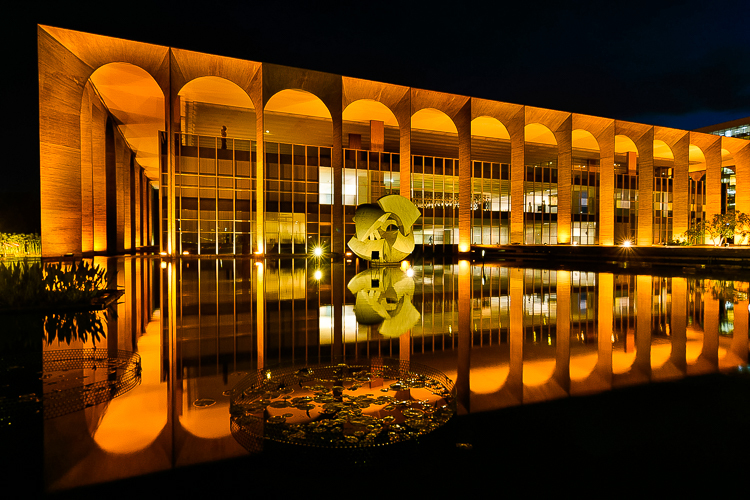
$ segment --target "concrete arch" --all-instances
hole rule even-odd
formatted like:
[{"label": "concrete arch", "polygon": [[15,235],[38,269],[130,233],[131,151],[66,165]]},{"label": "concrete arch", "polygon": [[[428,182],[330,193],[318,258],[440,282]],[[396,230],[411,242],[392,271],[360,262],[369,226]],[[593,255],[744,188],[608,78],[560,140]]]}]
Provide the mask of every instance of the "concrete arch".
[{"label": "concrete arch", "polygon": [[586,129],[574,129],[572,132],[572,147],[575,149],[581,149],[595,151],[600,151],[599,143],[594,135]]},{"label": "concrete arch", "polygon": [[92,73],[84,86],[80,109],[81,153],[80,179],[81,183],[81,251],[85,253],[96,252],[118,253],[144,246],[150,239],[150,181],[159,178],[160,159],[159,131],[166,129],[165,99],[163,90],[147,70],[131,63],[111,62],[100,66]]},{"label": "concrete arch", "polygon": [[369,99],[363,98],[352,102],[345,107],[342,113],[342,119],[345,121],[363,121],[376,120],[383,121],[385,126],[399,127],[399,123],[397,118],[393,111],[385,104],[374,99]]},{"label": "concrete arch", "polygon": [[552,146],[557,146],[558,144],[554,133],[546,126],[539,123],[529,123],[524,128],[524,138],[525,142]]},{"label": "concrete arch", "polygon": [[438,109],[428,107],[421,109],[413,114],[411,118],[411,127],[413,131],[415,129],[453,134],[458,134],[458,129],[453,119],[444,112]]},{"label": "concrete arch", "polygon": [[[263,109],[265,133],[265,140],[273,142],[278,142],[332,146],[334,142],[334,129],[331,110],[318,96],[308,91],[300,89],[284,89],[269,97]],[[308,135],[305,139],[299,140],[299,130],[305,130]],[[303,129],[299,122],[300,117],[307,121]]]},{"label": "concrete arch", "polygon": [[507,128],[501,121],[496,118],[485,115],[474,118],[471,122],[471,135],[504,140],[510,140],[510,135]]},{"label": "concrete arch", "polygon": [[[399,146],[398,150],[400,153],[400,146],[401,126],[394,112],[386,104],[374,99],[363,98],[349,103],[342,112],[342,122],[347,122],[342,128],[342,134],[355,134],[355,138],[367,137],[371,151],[385,151],[385,128],[396,129],[399,134]],[[355,148],[356,144],[341,140],[348,143],[350,148]],[[350,136],[349,141],[355,140]],[[358,146],[363,147],[361,141]]]},{"label": "concrete arch", "polygon": [[690,143],[689,146],[688,158],[689,164],[689,172],[704,171],[706,170],[706,157],[702,149],[698,146],[694,144]]},{"label": "concrete arch", "polygon": [[619,134],[615,136],[615,154],[625,154],[630,152],[634,152],[638,156],[638,149],[634,141],[629,137],[625,135]]},{"label": "concrete arch", "polygon": [[[218,137],[221,133],[221,126],[227,127],[226,133],[228,137],[246,140],[256,140],[256,121],[254,105],[248,93],[236,83],[226,78],[217,76],[200,76],[185,83],[178,91],[176,101],[179,107],[180,125],[179,130],[183,133]],[[186,117],[194,114],[199,115],[207,115],[213,118],[208,120],[196,120],[201,123],[189,123]]]},{"label": "concrete arch", "polygon": [[674,154],[671,147],[665,142],[661,140],[656,139],[654,142],[654,158],[665,160],[674,160]]}]

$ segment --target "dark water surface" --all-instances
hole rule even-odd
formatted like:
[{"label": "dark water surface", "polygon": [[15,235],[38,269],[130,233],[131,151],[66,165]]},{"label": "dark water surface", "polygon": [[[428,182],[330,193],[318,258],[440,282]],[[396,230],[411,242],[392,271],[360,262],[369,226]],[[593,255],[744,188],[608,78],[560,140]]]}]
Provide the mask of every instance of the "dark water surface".
[{"label": "dark water surface", "polygon": [[[566,470],[573,476],[611,460],[611,471],[648,455],[647,464],[674,463],[675,457],[701,452],[694,460],[716,462],[746,448],[748,407],[747,382],[748,345],[748,282],[685,276],[655,276],[453,263],[409,263],[393,268],[370,269],[357,262],[330,263],[311,260],[255,261],[250,259],[164,260],[133,257],[95,261],[117,271],[117,284],[126,291],[115,310],[102,317],[106,338],[54,342],[30,349],[37,365],[5,384],[6,394],[39,395],[38,410],[13,419],[16,431],[4,434],[13,446],[23,446],[21,472],[39,491],[76,493],[75,488],[121,480],[186,480],[195,474],[204,478],[251,464],[256,475],[270,477],[265,456],[240,443],[230,427],[229,393],[243,378],[260,372],[337,363],[367,363],[386,358],[438,370],[454,382],[458,416],[449,446],[428,452],[439,468],[470,469],[490,475],[513,464],[533,477]],[[298,470],[293,447],[288,457]],[[435,471],[422,463],[421,474]],[[230,471],[220,480],[233,482]],[[714,413],[726,403],[726,413]]]}]

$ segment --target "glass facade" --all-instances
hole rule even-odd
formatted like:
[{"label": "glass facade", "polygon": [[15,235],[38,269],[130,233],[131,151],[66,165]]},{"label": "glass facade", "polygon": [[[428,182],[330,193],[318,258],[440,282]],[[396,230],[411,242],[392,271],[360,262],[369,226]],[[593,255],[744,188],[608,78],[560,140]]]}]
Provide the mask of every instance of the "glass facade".
[{"label": "glass facade", "polygon": [[416,245],[435,246],[458,244],[458,163],[457,159],[412,155],[411,187],[412,200],[422,214],[413,227]]},{"label": "glass facade", "polygon": [[597,153],[597,158],[584,158],[574,156],[572,163],[572,240],[573,244],[591,245],[598,244],[599,185],[599,162]]},{"label": "glass facade", "polygon": [[472,195],[471,199],[472,229],[471,244],[493,245],[510,243],[510,212],[511,208],[510,187],[510,165],[503,163],[472,161]]},{"label": "glass facade", "polygon": [[[190,134],[175,135],[175,214],[178,252],[203,255],[248,254],[256,251],[256,152],[255,141]],[[331,249],[335,204],[331,147],[265,142],[264,216],[266,253],[273,255],[307,255],[315,246]],[[422,214],[414,226],[415,244],[438,249],[458,244],[458,159],[412,154],[410,176],[411,198]],[[558,198],[557,146],[525,143],[523,244],[538,245],[557,244]],[[509,163],[474,160],[471,164],[471,245],[510,245],[511,180]],[[343,230],[345,243],[355,234],[353,218],[357,206],[400,191],[401,161],[399,153],[343,148],[341,208],[344,216]],[[600,164],[598,151],[572,150],[570,196],[571,244],[599,245],[600,219]],[[637,242],[639,191],[637,155],[615,154],[614,211],[614,243]],[[679,235],[673,235],[673,160],[657,159],[654,171],[652,235],[654,244],[667,244]],[[689,173],[689,228],[705,220],[705,171]],[[721,179],[722,212],[735,208],[736,178],[733,167],[723,167]],[[163,196],[167,193],[168,177],[163,153],[162,180]],[[167,238],[167,199],[163,198],[163,237]],[[162,136],[162,150],[167,146]]]},{"label": "glass facade", "polygon": [[524,187],[524,207],[525,213],[524,244],[557,244],[558,177],[557,162],[557,147],[526,143],[526,157]]},{"label": "glass facade", "polygon": [[653,213],[653,244],[666,243],[672,241],[672,225],[673,183],[673,170],[670,166],[654,167]]},{"label": "glass facade", "polygon": [[636,244],[638,235],[638,178],[637,165],[629,167],[624,158],[619,161],[616,154],[615,168],[615,244],[620,244],[625,241],[629,241]]}]

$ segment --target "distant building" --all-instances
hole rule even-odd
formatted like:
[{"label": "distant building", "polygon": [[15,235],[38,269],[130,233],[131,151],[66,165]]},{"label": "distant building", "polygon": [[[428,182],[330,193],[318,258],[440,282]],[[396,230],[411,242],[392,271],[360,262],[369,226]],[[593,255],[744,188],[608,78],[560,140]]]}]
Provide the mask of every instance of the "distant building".
[{"label": "distant building", "polygon": [[750,139],[750,117],[747,117],[735,120],[697,129],[698,132],[710,133],[715,135],[745,139]]},{"label": "distant building", "polygon": [[42,239],[43,255],[121,253],[154,246],[170,254],[302,254],[319,245],[341,254],[355,230],[352,218],[356,205],[371,203],[387,193],[409,197],[423,214],[414,226],[416,244],[463,253],[473,245],[534,244],[617,245],[627,240],[641,246],[667,242],[703,219],[733,207],[750,214],[750,196],[734,198],[737,191],[750,193],[750,141],[738,137],[731,123],[723,135],[675,129],[457,95],[123,40],[44,26],[38,26]]}]

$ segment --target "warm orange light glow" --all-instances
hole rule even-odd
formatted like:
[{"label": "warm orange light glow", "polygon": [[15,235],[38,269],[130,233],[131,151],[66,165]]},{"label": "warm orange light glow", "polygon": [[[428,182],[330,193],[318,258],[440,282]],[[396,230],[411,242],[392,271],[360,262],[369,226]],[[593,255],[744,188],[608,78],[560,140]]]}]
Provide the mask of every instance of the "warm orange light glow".
[{"label": "warm orange light glow", "polygon": [[466,243],[463,243],[459,244],[459,252],[464,253],[469,252],[470,250],[470,245]]}]

